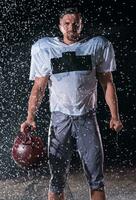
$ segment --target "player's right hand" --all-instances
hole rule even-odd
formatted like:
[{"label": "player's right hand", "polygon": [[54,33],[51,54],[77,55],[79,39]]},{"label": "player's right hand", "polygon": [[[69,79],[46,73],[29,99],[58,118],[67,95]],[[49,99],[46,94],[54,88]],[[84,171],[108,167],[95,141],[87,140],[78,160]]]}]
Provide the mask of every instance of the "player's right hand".
[{"label": "player's right hand", "polygon": [[36,125],[35,121],[32,121],[30,122],[26,120],[26,121],[23,122],[20,127],[20,131],[23,133],[27,133],[31,131],[34,131],[36,129]]}]

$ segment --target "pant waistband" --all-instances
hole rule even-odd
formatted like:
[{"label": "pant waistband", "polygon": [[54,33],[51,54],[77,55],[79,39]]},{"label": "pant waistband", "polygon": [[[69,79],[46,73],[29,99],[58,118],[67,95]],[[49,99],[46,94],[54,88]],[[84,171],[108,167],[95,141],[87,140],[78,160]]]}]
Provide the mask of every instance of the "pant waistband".
[{"label": "pant waistband", "polygon": [[88,115],[88,117],[96,114],[96,110],[94,109],[92,110],[91,110],[86,113],[82,115],[70,115],[63,113],[59,111],[53,111],[52,114],[53,114],[57,113],[55,114],[60,113],[58,114],[63,115],[69,118],[76,119],[80,119],[81,118],[82,119],[87,117]]}]

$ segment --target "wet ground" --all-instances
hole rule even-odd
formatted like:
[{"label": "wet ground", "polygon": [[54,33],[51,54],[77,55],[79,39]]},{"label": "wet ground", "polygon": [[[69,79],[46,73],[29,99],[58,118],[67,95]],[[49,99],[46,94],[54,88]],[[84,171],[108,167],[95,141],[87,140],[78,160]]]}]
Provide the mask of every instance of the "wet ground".
[{"label": "wet ground", "polygon": [[[0,181],[0,200],[47,200],[47,196],[48,186],[49,176],[38,176],[30,175],[25,178],[21,177],[17,179],[5,180]],[[117,169],[109,168],[105,170],[105,174],[106,192],[107,200],[136,200],[136,168],[130,168],[128,169],[119,167],[121,168]],[[89,200],[88,189],[87,183],[83,173],[82,174],[82,171],[78,172],[71,172],[69,176],[68,183],[67,183],[65,191],[66,195],[66,200]]]}]

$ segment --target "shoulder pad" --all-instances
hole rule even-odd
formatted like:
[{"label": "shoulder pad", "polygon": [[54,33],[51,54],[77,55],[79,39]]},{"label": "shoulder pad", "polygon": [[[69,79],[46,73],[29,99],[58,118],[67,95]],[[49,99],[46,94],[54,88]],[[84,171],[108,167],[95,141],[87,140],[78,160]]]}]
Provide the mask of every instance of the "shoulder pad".
[{"label": "shoulder pad", "polygon": [[104,44],[104,46],[108,43],[108,39],[107,39],[103,36],[97,36],[92,39],[97,43],[98,43],[103,46]]},{"label": "shoulder pad", "polygon": [[33,44],[31,50],[31,54],[34,54],[40,51],[40,50],[49,48],[50,45],[49,45],[51,38],[49,37],[45,37],[38,40],[38,41]]}]

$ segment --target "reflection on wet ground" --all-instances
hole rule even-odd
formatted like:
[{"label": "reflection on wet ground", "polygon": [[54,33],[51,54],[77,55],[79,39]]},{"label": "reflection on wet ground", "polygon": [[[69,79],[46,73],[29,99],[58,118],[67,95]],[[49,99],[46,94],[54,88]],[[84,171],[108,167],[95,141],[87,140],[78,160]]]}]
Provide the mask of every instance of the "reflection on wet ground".
[{"label": "reflection on wet ground", "polygon": [[[35,174],[25,177],[21,177],[17,179],[4,180],[0,181],[0,200],[47,200],[48,185],[49,177],[50,176],[39,176]],[[117,169],[109,168],[105,170],[105,178],[106,190],[107,200],[135,200],[136,198],[136,168],[128,168],[130,169],[123,168]],[[85,177],[82,171],[78,172],[72,172],[69,174],[68,183],[67,183],[65,191],[66,195],[66,200],[89,200],[88,187]]]}]

